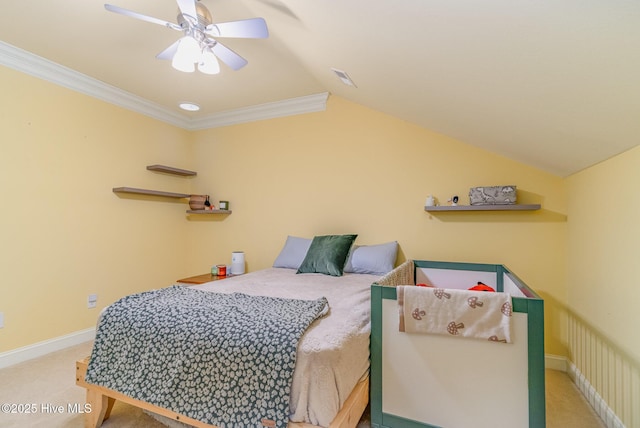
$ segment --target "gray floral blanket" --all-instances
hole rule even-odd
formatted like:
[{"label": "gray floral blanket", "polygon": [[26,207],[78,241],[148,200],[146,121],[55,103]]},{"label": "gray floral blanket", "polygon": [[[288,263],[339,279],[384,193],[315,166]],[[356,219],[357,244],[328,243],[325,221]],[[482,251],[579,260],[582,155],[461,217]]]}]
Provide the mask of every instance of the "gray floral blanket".
[{"label": "gray floral blanket", "polygon": [[179,286],[136,294],[125,297],[106,308],[101,317],[86,377],[87,382],[109,388],[135,398],[220,427],[286,427],[289,419],[289,397],[298,341],[313,321],[324,314],[329,305],[325,297],[315,300],[299,300],[241,294],[225,294],[201,291]]}]

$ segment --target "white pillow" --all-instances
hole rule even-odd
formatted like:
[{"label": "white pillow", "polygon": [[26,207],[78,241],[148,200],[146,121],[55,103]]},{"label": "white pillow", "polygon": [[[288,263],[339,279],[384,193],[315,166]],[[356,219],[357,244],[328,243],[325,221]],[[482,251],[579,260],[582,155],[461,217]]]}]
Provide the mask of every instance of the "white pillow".
[{"label": "white pillow", "polygon": [[312,239],[291,236],[288,236],[284,246],[274,262],[273,267],[280,268],[298,269],[302,263],[307,253],[312,241]]},{"label": "white pillow", "polygon": [[351,250],[345,266],[344,272],[353,273],[368,274],[383,275],[389,272],[394,268],[397,255],[398,245],[397,241],[387,243],[367,246],[354,245]]}]

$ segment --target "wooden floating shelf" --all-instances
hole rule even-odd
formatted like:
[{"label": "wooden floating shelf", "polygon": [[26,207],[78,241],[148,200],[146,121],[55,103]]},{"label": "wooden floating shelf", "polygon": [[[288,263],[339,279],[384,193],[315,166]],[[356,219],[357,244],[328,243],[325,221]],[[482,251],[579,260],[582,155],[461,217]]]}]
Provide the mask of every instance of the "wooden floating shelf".
[{"label": "wooden floating shelf", "polygon": [[193,176],[197,175],[197,172],[178,168],[162,165],[155,164],[157,165],[150,165],[146,167],[148,171],[149,170],[177,175],[184,176]]},{"label": "wooden floating shelf", "polygon": [[192,195],[188,194],[178,193],[162,191],[143,189],[128,187],[118,187],[113,189],[113,193],[121,193],[136,194],[156,196],[166,197],[173,198],[188,198]]},{"label": "wooden floating shelf", "polygon": [[[189,198],[193,195],[189,194],[154,190],[126,187],[116,187],[112,189],[114,193],[122,193],[144,195],[164,197],[181,199],[185,198]],[[182,176],[196,176],[198,172],[162,165],[156,164],[154,165],[148,165],[146,170],[148,170]],[[187,210],[187,214],[203,214],[207,215],[218,214],[222,215],[231,214],[233,211],[216,209],[214,210]]]},{"label": "wooden floating shelf", "polygon": [[230,210],[222,210],[217,209],[213,210],[187,210],[186,212],[189,214],[230,214],[233,212]]},{"label": "wooden floating shelf", "polygon": [[423,208],[428,212],[445,212],[478,211],[533,211],[541,209],[541,204],[514,204],[512,205],[486,205],[442,206],[431,206]]}]

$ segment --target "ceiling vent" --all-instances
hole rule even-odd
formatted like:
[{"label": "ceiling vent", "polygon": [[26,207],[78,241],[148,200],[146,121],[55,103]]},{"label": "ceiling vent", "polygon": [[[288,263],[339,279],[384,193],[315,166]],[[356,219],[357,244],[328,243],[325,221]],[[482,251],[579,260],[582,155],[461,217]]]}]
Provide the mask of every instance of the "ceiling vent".
[{"label": "ceiling vent", "polygon": [[340,80],[346,85],[351,86],[355,88],[358,88],[355,84],[351,79],[346,72],[334,68],[330,68]]}]

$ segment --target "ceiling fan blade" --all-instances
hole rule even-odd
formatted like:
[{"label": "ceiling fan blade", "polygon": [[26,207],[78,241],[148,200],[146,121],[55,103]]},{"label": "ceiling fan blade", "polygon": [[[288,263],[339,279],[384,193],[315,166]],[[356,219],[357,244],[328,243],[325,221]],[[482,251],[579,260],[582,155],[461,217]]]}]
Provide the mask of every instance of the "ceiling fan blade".
[{"label": "ceiling fan blade", "polygon": [[262,18],[254,18],[249,19],[213,24],[209,25],[206,30],[207,33],[218,37],[249,38],[267,38],[269,35],[267,26],[265,20]]},{"label": "ceiling fan blade", "polygon": [[177,50],[180,40],[178,40],[157,55],[156,56],[157,59],[166,60],[172,60]]},{"label": "ceiling fan blade", "polygon": [[177,24],[170,23],[170,22],[151,17],[116,6],[109,4],[104,4],[106,10],[135,18],[141,20],[157,24],[171,28],[176,28]]},{"label": "ceiling fan blade", "polygon": [[212,48],[213,53],[223,62],[227,65],[234,70],[238,70],[246,65],[248,61],[227,47],[216,41],[215,45]]},{"label": "ceiling fan blade", "polygon": [[193,18],[197,21],[197,16],[195,0],[177,0],[178,5],[180,10],[183,15],[187,15]]}]

